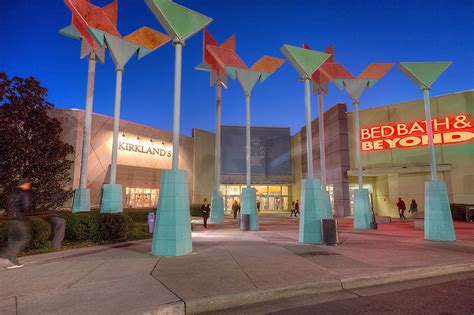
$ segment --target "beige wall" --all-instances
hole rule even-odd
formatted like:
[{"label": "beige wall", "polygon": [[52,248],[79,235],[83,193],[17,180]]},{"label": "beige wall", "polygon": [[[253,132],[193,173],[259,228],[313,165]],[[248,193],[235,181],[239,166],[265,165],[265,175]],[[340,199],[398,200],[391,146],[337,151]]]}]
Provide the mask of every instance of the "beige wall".
[{"label": "beige wall", "polygon": [[215,134],[210,132],[199,129],[193,129],[194,147],[194,155],[193,159],[194,169],[194,178],[195,178],[193,190],[193,197],[192,199],[194,203],[201,203],[205,197],[210,202],[212,198],[212,193],[214,189],[215,163]]},{"label": "beige wall", "polygon": [[[373,185],[375,200],[374,208],[378,214],[385,215],[397,216],[395,204],[398,197],[402,197],[408,205],[412,198],[417,200],[419,209],[423,210],[424,204],[424,182],[430,180],[428,148],[425,146],[421,147],[388,149],[382,151],[362,152],[362,162],[365,174],[377,173],[373,180],[369,177],[364,176],[364,183],[369,183]],[[446,182],[450,201],[454,203],[467,203],[474,204],[474,168],[472,164],[474,160],[474,140],[457,144],[435,145],[435,149],[438,168],[438,179]],[[425,118],[423,100],[419,100],[369,109],[360,112],[360,124],[361,128],[391,123],[419,121]],[[456,114],[466,114],[470,120],[474,121],[474,90],[462,92],[431,98],[431,110],[433,118],[452,116]],[[354,127],[354,113],[348,113],[351,175],[356,171]],[[350,183],[356,183],[358,178],[351,176]]]},{"label": "beige wall", "polygon": [[[91,205],[99,205],[102,185],[109,182],[112,144],[113,118],[93,113],[92,122],[88,174],[88,186],[91,192]],[[125,187],[140,188],[159,188],[160,179],[162,171],[171,168],[172,160],[168,155],[162,156],[119,149],[118,152],[117,183],[122,184],[124,201],[125,201]],[[172,134],[163,130],[127,121],[121,119],[119,141],[133,145],[143,145],[145,150],[149,148],[163,149],[167,151],[172,151]],[[73,177],[74,188],[79,187],[84,112],[80,110],[71,110],[55,109],[51,114],[63,122],[63,140],[74,145],[76,150]],[[190,199],[192,195],[193,179],[193,138],[181,135],[180,139],[179,168],[187,171]]]}]

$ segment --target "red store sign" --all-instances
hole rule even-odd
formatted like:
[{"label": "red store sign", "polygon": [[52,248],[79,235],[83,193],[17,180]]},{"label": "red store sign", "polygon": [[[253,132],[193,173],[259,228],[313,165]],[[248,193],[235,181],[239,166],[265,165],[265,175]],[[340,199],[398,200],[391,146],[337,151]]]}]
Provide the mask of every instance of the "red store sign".
[{"label": "red store sign", "polygon": [[[422,120],[409,123],[400,123],[387,125],[383,125],[360,129],[361,147],[361,151],[372,151],[423,146],[428,145],[428,138],[426,130],[426,121]],[[474,131],[473,122],[463,113],[458,115],[449,117],[432,119],[433,135],[434,144],[452,144],[470,141],[474,140]]]}]

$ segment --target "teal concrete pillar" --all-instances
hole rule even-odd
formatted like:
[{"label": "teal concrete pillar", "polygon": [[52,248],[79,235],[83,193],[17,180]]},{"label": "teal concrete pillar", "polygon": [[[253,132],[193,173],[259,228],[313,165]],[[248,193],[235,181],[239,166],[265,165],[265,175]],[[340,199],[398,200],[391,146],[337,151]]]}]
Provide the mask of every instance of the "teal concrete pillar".
[{"label": "teal concrete pillar", "polygon": [[354,229],[371,229],[371,223],[373,219],[369,198],[369,193],[368,189],[364,188],[354,189]]},{"label": "teal concrete pillar", "polygon": [[211,214],[210,216],[211,222],[216,223],[220,223],[224,222],[224,207],[223,196],[221,192],[219,191],[214,191],[212,195],[211,210]]},{"label": "teal concrete pillar", "polygon": [[86,212],[90,211],[90,190],[86,188],[79,188],[74,191],[74,193],[72,211],[73,213],[80,212]]},{"label": "teal concrete pillar", "polygon": [[425,197],[424,238],[428,240],[443,241],[455,241],[456,239],[447,191],[446,184],[442,181],[430,181],[425,183]]},{"label": "teal concrete pillar", "polygon": [[256,205],[256,192],[255,188],[247,188],[242,188],[242,198],[241,211],[241,215],[246,214],[250,214],[250,222],[249,231],[259,231],[259,220]]},{"label": "teal concrete pillar", "polygon": [[123,212],[122,193],[122,185],[118,184],[103,184],[102,189],[102,195],[100,208],[101,213],[119,213]]},{"label": "teal concrete pillar", "polygon": [[176,256],[185,255],[192,252],[192,244],[189,203],[188,185],[185,170],[167,170],[163,171],[160,183],[160,192],[156,215],[152,246],[152,254],[156,256]]},{"label": "teal concrete pillar", "polygon": [[327,217],[322,208],[322,198],[320,180],[312,178],[310,179],[303,179],[301,183],[301,210],[299,222],[299,242],[310,244],[322,244],[320,220]]}]

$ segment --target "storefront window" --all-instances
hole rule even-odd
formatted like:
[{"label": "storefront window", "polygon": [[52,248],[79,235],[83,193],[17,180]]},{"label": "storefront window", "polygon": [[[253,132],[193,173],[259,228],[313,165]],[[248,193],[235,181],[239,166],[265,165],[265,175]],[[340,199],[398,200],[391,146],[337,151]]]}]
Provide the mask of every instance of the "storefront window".
[{"label": "storefront window", "polygon": [[126,187],[126,206],[133,208],[152,207],[156,207],[158,202],[159,196],[159,189],[141,188],[136,188]]}]

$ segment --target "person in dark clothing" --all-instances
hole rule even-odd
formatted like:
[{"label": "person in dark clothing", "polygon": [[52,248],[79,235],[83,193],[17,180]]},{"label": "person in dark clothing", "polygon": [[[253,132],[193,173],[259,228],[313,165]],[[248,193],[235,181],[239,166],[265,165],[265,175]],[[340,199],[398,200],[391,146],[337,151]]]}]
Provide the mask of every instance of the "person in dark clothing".
[{"label": "person in dark clothing", "polygon": [[31,182],[27,179],[23,179],[18,182],[17,190],[9,197],[6,211],[6,215],[8,219],[8,245],[4,252],[0,255],[2,264],[7,264],[6,269],[15,269],[23,267],[23,264],[17,260],[18,255],[28,244],[31,238],[29,224],[26,219],[24,213],[28,211],[31,207]]},{"label": "person in dark clothing", "polygon": [[210,210],[210,206],[207,201],[207,197],[206,199],[205,197],[204,202],[201,207],[201,212],[203,219],[203,224],[206,229],[207,227],[207,221],[209,217],[211,209]]},{"label": "person in dark clothing", "polygon": [[295,217],[297,217],[300,213],[299,208],[300,210],[299,201],[298,199],[295,204]]},{"label": "person in dark clothing", "polygon": [[412,212],[410,213],[414,214],[418,211],[417,207],[417,203],[416,203],[415,199],[412,199],[412,201],[410,205],[409,213]]},{"label": "person in dark clothing", "polygon": [[232,203],[232,208],[233,218],[235,219],[237,218],[237,214],[239,209],[239,206],[237,200],[234,200],[233,205]]},{"label": "person in dark clothing", "polygon": [[403,201],[401,197],[399,197],[398,200],[397,204],[396,204],[398,209],[399,215],[401,220],[406,220],[406,217],[404,215],[405,209],[406,211],[406,206],[404,201]]},{"label": "person in dark clothing", "polygon": [[256,204],[258,212],[260,212],[260,207],[261,205],[260,200],[257,200],[257,204]]}]

